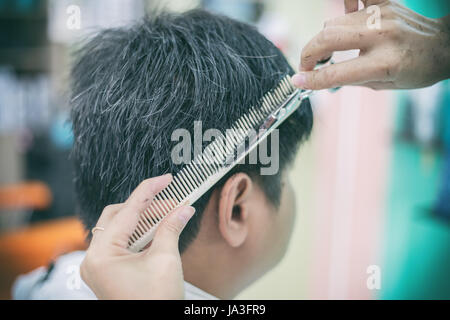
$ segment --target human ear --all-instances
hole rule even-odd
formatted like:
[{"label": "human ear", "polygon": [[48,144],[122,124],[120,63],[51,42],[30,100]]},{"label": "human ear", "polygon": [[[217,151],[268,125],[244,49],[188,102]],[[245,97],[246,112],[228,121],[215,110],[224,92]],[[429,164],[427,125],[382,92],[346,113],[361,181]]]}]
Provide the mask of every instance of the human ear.
[{"label": "human ear", "polygon": [[223,186],[220,193],[219,204],[218,208],[219,230],[222,236],[229,245],[233,247],[239,247],[244,243],[248,236],[249,210],[250,206],[249,203],[251,194],[254,190],[253,186],[253,182],[247,174],[243,173],[237,173],[228,179]]}]

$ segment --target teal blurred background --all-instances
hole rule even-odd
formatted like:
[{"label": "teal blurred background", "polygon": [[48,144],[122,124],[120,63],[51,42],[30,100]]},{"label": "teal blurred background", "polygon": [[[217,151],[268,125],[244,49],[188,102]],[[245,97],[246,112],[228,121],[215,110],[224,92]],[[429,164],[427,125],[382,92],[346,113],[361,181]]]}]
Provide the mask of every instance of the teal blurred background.
[{"label": "teal blurred background", "polygon": [[[436,118],[441,120],[434,139],[439,139],[442,144],[439,149],[430,141],[426,145],[414,143],[400,138],[405,129],[405,121],[408,111],[408,92],[397,92],[397,107],[395,122],[395,131],[397,138],[395,143],[391,161],[390,177],[385,240],[383,245],[385,257],[384,269],[391,270],[379,298],[386,299],[450,299],[450,227],[448,216],[446,221],[432,216],[430,212],[438,199],[441,186],[449,177],[442,174],[445,163],[445,149],[449,145],[450,119],[450,84],[448,80],[441,83],[441,102]],[[409,8],[427,17],[438,18],[450,13],[450,1],[403,0],[403,3]]]}]

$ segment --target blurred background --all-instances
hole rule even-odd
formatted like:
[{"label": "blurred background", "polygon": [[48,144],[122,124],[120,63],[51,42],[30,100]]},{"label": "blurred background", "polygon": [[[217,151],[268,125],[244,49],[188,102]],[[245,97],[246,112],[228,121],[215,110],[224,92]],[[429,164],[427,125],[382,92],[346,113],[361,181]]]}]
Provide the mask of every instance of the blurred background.
[{"label": "blurred background", "polygon": [[[450,82],[444,81],[429,88],[409,91],[388,92],[349,87],[335,93],[321,92],[313,98],[315,117],[313,136],[302,147],[292,174],[292,180],[297,191],[298,212],[292,240],[286,256],[276,268],[238,296],[243,299],[417,299],[450,298]],[[342,15],[344,11],[343,0],[95,0],[0,0],[0,299],[10,299],[10,288],[16,276],[48,263],[60,254],[85,247],[83,228],[77,220],[69,155],[72,142],[71,126],[68,122],[68,74],[72,52],[81,37],[99,28],[119,26],[140,18],[147,11],[158,8],[180,11],[200,6],[254,24],[285,53],[295,69],[298,65],[301,49],[322,27],[325,20]],[[437,18],[450,13],[450,1],[403,0],[404,5],[428,17]],[[380,276],[380,286],[367,286],[374,269]],[[336,61],[353,53],[336,54]]]}]

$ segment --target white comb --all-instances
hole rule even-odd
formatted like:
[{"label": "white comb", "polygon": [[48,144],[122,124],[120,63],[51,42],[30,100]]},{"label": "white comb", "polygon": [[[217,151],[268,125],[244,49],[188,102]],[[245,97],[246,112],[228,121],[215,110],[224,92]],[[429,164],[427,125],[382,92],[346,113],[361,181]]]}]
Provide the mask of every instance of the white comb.
[{"label": "white comb", "polygon": [[[220,139],[216,139],[207,146],[200,155],[184,167],[173,177],[173,181],[164,189],[155,196],[150,205],[141,215],[137,225],[128,242],[128,249],[134,252],[139,252],[151,241],[160,222],[171,212],[182,205],[191,205],[214,185],[237,164],[244,160],[250,152],[301,105],[302,100],[311,94],[312,90],[302,91],[293,86],[289,75],[286,75],[274,89],[264,95],[257,107],[250,108],[249,112],[240,117],[230,129],[233,134],[222,135]],[[246,140],[251,137],[250,141]]]}]

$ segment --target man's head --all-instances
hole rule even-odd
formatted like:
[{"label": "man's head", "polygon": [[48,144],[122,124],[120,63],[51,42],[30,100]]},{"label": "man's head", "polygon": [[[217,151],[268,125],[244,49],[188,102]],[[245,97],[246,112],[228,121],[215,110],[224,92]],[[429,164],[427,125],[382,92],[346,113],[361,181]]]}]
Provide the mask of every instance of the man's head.
[{"label": "man's head", "polygon": [[[127,28],[105,30],[88,40],[77,53],[72,72],[72,119],[75,138],[73,157],[75,164],[75,180],[81,218],[88,229],[94,226],[104,207],[109,204],[123,202],[142,180],[169,172],[175,174],[183,167],[171,161],[171,151],[176,142],[170,140],[173,130],[184,128],[192,132],[194,121],[201,121],[203,130],[213,128],[224,132],[268,91],[275,87],[280,79],[293,71],[279,50],[251,26],[222,16],[214,15],[198,9],[181,14],[161,14],[146,19]],[[237,293],[236,285],[229,284],[238,280],[244,285],[254,280],[277,262],[285,250],[295,209],[286,170],[294,158],[301,141],[308,137],[312,127],[312,113],[308,100],[279,127],[279,172],[271,176],[260,175],[261,164],[238,165],[208,192],[195,203],[196,213],[180,236],[180,247],[186,279],[218,295],[225,296]],[[221,272],[220,280],[215,274]]]}]

